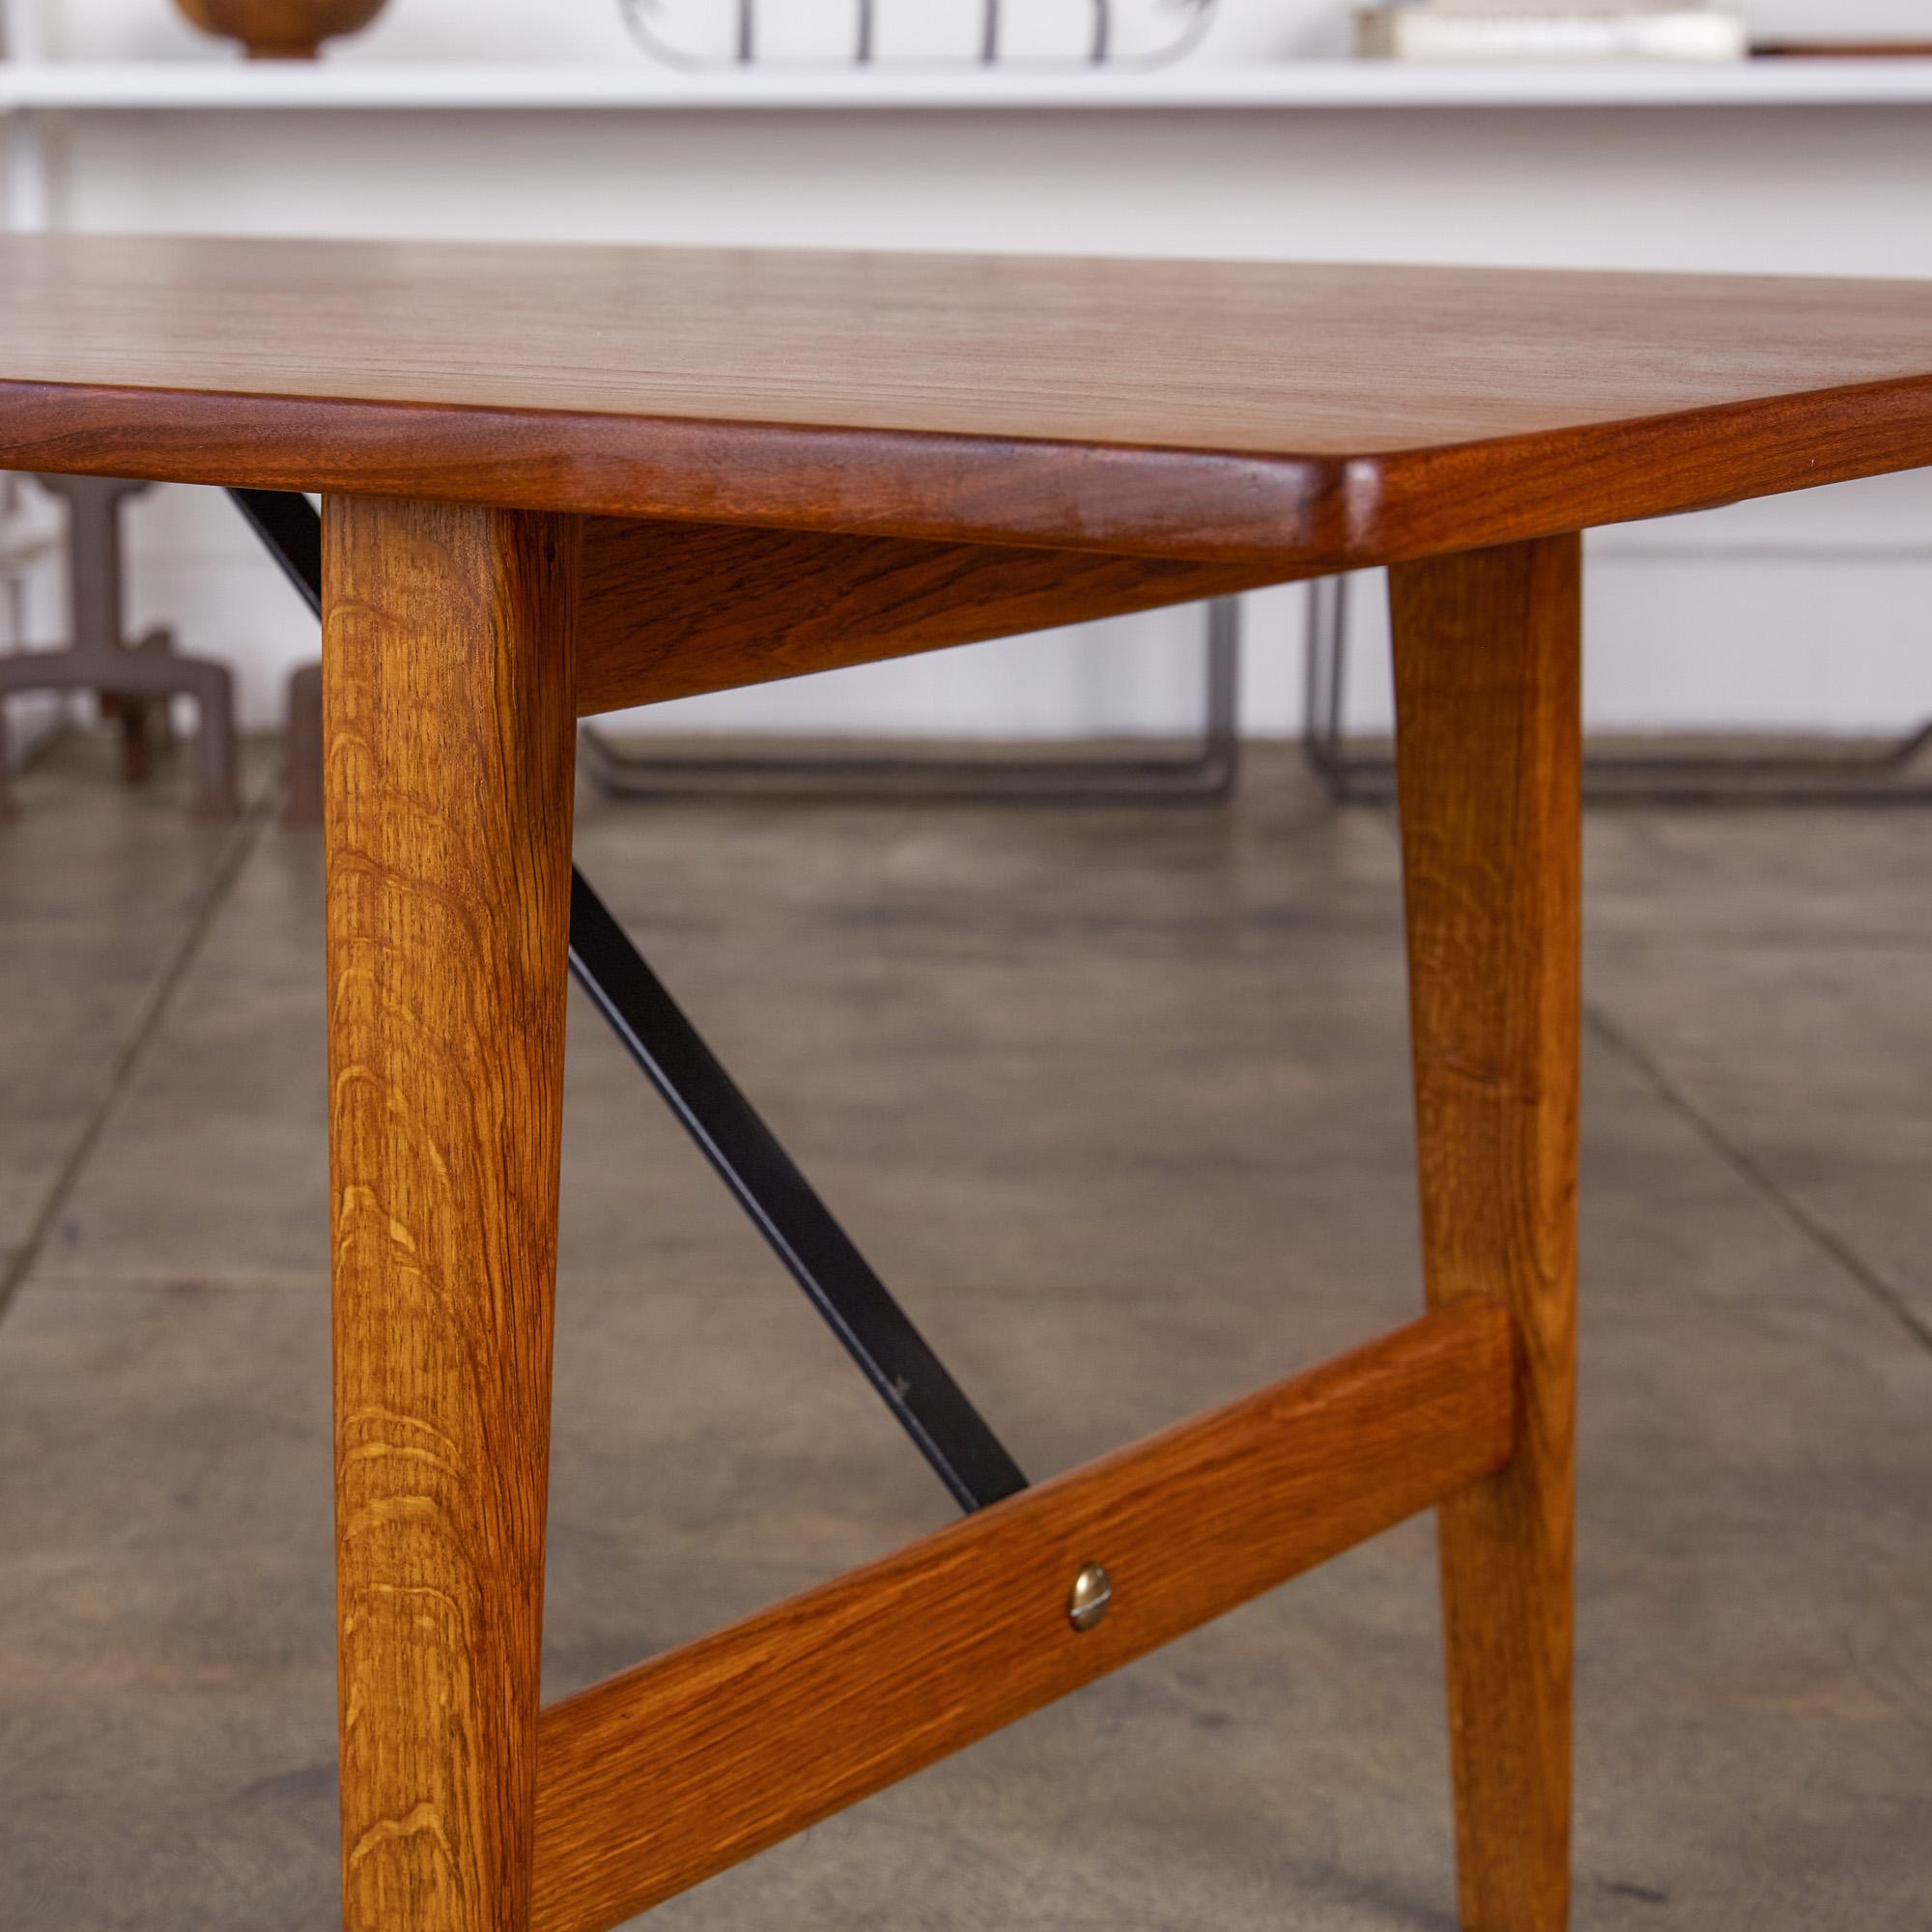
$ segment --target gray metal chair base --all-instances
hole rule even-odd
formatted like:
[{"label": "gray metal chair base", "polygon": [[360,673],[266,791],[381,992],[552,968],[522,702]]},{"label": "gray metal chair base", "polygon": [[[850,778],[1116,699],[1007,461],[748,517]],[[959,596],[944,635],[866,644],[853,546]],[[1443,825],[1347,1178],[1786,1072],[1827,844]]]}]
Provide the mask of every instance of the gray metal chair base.
[{"label": "gray metal chair base", "polygon": [[59,648],[0,654],[0,711],[9,696],[35,691],[92,691],[100,695],[105,712],[120,721],[126,749],[124,771],[132,782],[145,779],[147,736],[153,711],[165,716],[167,698],[185,696],[196,704],[194,810],[205,816],[233,816],[239,809],[233,679],[226,665],[176,654],[172,633],[156,628],[131,644],[125,640],[119,514],[122,500],[152,486],[120,479],[46,475],[36,477],[43,487],[65,499],[69,508],[68,565],[72,639]]}]

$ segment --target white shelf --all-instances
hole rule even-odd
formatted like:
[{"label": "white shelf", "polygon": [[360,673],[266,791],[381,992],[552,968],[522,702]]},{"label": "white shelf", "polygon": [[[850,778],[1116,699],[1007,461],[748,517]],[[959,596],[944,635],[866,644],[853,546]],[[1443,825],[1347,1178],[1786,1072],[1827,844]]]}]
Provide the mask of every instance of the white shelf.
[{"label": "white shelf", "polygon": [[340,60],[314,65],[176,60],[112,64],[0,60],[0,113],[32,108],[78,111],[421,110],[1032,110],[1821,106],[1932,104],[1932,60],[1776,60],[1725,63],[1433,66],[1336,60],[1221,67],[1187,62],[1166,70],[1051,72],[838,69],[686,73],[651,66],[527,66],[475,62],[426,65]]}]

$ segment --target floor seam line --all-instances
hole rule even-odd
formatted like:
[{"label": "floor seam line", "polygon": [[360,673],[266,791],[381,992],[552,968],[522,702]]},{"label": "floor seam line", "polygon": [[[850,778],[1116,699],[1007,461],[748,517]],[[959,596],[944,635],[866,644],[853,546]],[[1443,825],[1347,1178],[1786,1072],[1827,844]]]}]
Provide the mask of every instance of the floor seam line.
[{"label": "floor seam line", "polygon": [[115,1058],[104,1090],[47,1189],[40,1208],[0,1282],[0,1321],[4,1319],[36,1266],[82,1172],[96,1149],[118,1100],[125,1094],[221,908],[225,905],[272,813],[273,788],[271,784],[248,806],[172,956],[160,974],[130,1035]]},{"label": "floor seam line", "polygon": [[1685,1121],[1728,1166],[1903,1328],[1922,1348],[1932,1353],[1932,1325],[1923,1321],[1895,1287],[1784,1186],[1759,1159],[1730,1138],[1601,1007],[1586,1001],[1582,1009],[1585,1027],[1634,1069],[1659,1099]]},{"label": "floor seam line", "polygon": [[[1634,1068],[1660,1100],[1688,1123],[1731,1169],[1782,1216],[1786,1223],[1829,1259],[1920,1347],[1932,1353],[1932,1324],[1920,1318],[1902,1294],[1854,1249],[1790,1193],[1761,1162],[1726,1135],[1604,1009],[1586,998],[1579,1003],[1583,1026]],[[1400,833],[1396,810],[1391,808],[1377,813],[1400,850]]]}]

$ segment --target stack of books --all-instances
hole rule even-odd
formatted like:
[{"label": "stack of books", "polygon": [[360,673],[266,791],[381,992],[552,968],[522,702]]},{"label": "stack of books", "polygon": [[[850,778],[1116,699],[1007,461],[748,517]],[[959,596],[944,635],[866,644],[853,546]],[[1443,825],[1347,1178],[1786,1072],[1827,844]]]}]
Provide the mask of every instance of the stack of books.
[{"label": "stack of books", "polygon": [[1419,61],[1690,59],[1724,60],[1743,58],[1749,50],[1744,18],[1728,9],[1695,0],[1391,0],[1357,14],[1359,52],[1368,57]]}]

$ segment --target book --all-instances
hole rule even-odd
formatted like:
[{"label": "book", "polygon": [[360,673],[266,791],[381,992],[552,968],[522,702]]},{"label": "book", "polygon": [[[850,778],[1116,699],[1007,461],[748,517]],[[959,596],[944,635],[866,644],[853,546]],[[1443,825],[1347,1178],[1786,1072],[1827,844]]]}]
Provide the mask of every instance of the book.
[{"label": "book", "polygon": [[1378,0],[1383,9],[1398,11],[1408,9],[1438,14],[1465,16],[1566,18],[1714,12],[1715,0]]},{"label": "book", "polygon": [[1365,57],[1413,61],[1733,60],[1748,54],[1747,33],[1743,18],[1719,8],[1679,5],[1561,9],[1545,0],[1537,7],[1463,3],[1373,8],[1357,14],[1357,49]]}]

